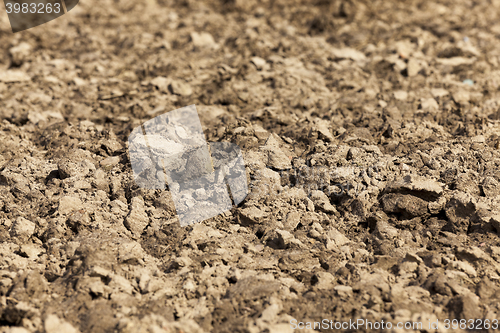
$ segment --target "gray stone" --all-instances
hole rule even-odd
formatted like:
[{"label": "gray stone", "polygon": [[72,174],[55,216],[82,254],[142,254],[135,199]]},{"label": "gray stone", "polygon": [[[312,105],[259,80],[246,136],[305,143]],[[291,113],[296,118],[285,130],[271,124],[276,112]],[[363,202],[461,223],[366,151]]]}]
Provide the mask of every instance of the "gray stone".
[{"label": "gray stone", "polygon": [[204,188],[200,188],[196,190],[195,190],[193,194],[193,197],[197,200],[205,200],[209,197],[208,196],[205,189]]}]

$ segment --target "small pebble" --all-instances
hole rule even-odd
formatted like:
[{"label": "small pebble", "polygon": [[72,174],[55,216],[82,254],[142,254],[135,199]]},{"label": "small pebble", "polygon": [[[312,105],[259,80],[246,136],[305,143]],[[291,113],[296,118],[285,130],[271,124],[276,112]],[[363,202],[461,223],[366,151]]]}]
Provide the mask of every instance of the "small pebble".
[{"label": "small pebble", "polygon": [[474,81],[470,79],[467,79],[462,82],[467,85],[472,86],[474,85]]}]

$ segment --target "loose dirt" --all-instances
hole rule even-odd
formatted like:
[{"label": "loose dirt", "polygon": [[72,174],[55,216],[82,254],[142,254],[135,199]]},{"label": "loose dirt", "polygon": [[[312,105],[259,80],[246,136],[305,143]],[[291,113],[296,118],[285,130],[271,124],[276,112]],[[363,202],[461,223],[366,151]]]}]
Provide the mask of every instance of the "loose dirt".
[{"label": "loose dirt", "polygon": [[[500,230],[500,89],[500,1],[492,1],[230,0],[115,0],[82,0],[70,13],[41,26],[12,35],[4,10],[0,19],[0,332],[93,332],[246,332],[293,332],[291,322],[369,320],[373,322],[437,322],[443,333],[445,319],[493,321],[500,318],[500,250],[498,234]],[[134,181],[126,141],[134,128],[157,115],[192,104],[197,107],[207,141],[237,143],[242,150],[251,192],[244,202],[227,213],[187,227],[181,227],[169,191],[140,189]],[[371,331],[367,326],[344,331]]]}]

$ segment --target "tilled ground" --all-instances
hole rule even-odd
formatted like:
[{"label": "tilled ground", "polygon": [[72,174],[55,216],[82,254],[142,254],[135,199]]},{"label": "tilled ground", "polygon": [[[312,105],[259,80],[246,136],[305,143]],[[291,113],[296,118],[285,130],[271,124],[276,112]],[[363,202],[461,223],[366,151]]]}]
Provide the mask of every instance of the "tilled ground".
[{"label": "tilled ground", "polygon": [[[375,322],[422,322],[426,332],[445,332],[445,319],[489,321],[491,332],[500,316],[500,248],[497,235],[500,230],[500,112],[500,0],[483,1],[233,0],[83,1],[69,14],[42,26],[12,35],[5,12],[0,15],[0,332],[95,332],[293,332],[293,322],[368,320]],[[140,189],[134,181],[127,146],[128,135],[138,125],[163,113],[195,103],[208,141],[237,143],[243,151],[251,193],[243,203],[224,214],[187,227],[181,227],[169,191]],[[439,320],[439,330],[428,329],[429,323]],[[346,331],[371,331],[364,326]]]}]

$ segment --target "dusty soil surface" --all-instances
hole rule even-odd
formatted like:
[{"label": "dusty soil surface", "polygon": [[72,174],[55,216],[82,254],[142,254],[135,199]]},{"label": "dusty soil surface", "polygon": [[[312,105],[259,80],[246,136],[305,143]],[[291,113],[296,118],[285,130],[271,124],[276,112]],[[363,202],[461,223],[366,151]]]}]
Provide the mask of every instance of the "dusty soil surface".
[{"label": "dusty soil surface", "polygon": [[[500,251],[498,233],[500,229],[500,91],[500,0],[407,1],[315,0],[181,0],[82,0],[72,12],[42,26],[12,35],[3,8],[0,17],[0,332],[95,332],[293,332],[293,322],[368,320],[375,322],[422,322],[427,332],[445,332],[445,320],[474,320],[474,329],[489,319],[491,332],[500,316]],[[251,193],[243,203],[224,214],[187,227],[181,227],[169,191],[140,189],[134,181],[127,148],[128,136],[134,128],[157,115],[195,103],[208,141],[237,143],[243,151]],[[439,320],[439,330],[428,329],[429,323]],[[345,331],[371,331],[363,326]],[[412,329],[386,330],[404,333]]]}]

